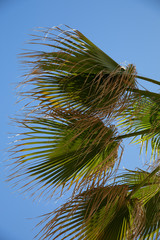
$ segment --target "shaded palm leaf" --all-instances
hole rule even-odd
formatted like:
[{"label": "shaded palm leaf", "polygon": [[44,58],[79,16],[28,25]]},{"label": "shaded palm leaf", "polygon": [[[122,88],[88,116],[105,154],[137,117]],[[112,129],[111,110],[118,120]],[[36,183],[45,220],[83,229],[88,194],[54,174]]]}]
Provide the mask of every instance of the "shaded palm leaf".
[{"label": "shaded palm leaf", "polygon": [[70,28],[62,29],[56,27],[53,31],[43,32],[46,33],[45,41],[42,41],[42,37],[40,36],[33,40],[33,43],[39,43],[50,48],[50,51],[39,51],[25,54],[25,57],[29,57],[32,61],[26,61],[31,63],[31,72],[28,76],[29,78],[28,82],[32,84],[35,87],[28,94],[34,98],[40,100],[42,107],[50,106],[67,107],[72,107],[85,110],[90,110],[93,112],[98,111],[105,112],[105,115],[113,113],[114,109],[119,110],[123,108],[131,93],[130,93],[129,89],[135,88],[135,68],[133,65],[129,65],[126,69],[123,68],[95,45],[81,33],[78,31]]},{"label": "shaded palm leaf", "polygon": [[79,195],[56,211],[47,215],[42,222],[46,221],[48,222],[42,230],[40,239],[56,239],[61,236],[61,239],[65,239],[69,237],[72,239],[81,239],[92,240],[96,239],[101,240],[105,239],[108,240],[112,239],[116,240],[133,239],[149,239],[153,236],[155,240],[159,238],[155,236],[160,232],[160,214],[159,216],[160,206],[158,203],[160,195],[159,175],[156,173],[160,171],[158,166],[155,170],[150,173],[143,171],[132,171],[120,176],[120,179],[117,184],[104,187],[99,187],[83,193]]},{"label": "shaded palm leaf", "polygon": [[62,186],[66,184],[72,185],[74,183],[87,185],[92,182],[93,185],[102,183],[111,173],[115,166],[118,160],[118,149],[121,141],[116,140],[112,140],[115,135],[115,130],[112,126],[106,127],[100,119],[93,116],[74,111],[63,111],[59,110],[52,112],[48,118],[33,118],[25,120],[22,123],[23,128],[27,128],[23,135],[24,135],[18,143],[16,151],[17,155],[17,162],[16,160],[17,169],[13,176],[21,179],[24,174],[24,177],[29,176],[29,181],[27,185],[30,184],[34,187],[36,183],[47,189]]},{"label": "shaded palm leaf", "polygon": [[85,192],[77,197],[67,204],[63,206],[58,210],[57,214],[54,218],[52,213],[45,217],[44,221],[48,221],[47,225],[42,229],[42,235],[39,239],[57,239],[59,236],[62,239],[67,239],[69,236],[69,239],[86,239],[90,240],[99,239],[99,240],[106,239],[123,239],[126,235],[125,229],[129,222],[129,209],[128,209],[126,200],[127,189],[120,186],[116,186],[112,187],[106,187],[94,189],[91,191]]}]

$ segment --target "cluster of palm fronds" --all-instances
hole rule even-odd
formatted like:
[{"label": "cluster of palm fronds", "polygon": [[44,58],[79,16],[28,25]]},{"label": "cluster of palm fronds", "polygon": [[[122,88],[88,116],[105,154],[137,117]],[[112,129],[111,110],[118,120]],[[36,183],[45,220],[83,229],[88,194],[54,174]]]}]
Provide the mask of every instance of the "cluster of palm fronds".
[{"label": "cluster of palm fronds", "polygon": [[[159,94],[138,88],[138,79],[144,80],[159,85],[157,81],[137,75],[135,67],[131,64],[126,67],[122,67],[96,46],[81,33],[67,27],[63,29],[58,27],[48,30],[43,30],[33,38],[32,43],[40,44],[45,49],[40,51],[31,51],[24,55],[26,64],[30,65],[30,71],[27,75],[27,79],[22,83],[30,85],[29,90],[21,94],[30,99],[31,104],[27,103],[24,108],[28,110],[23,120],[17,120],[23,130],[19,135],[16,145],[10,150],[14,153],[13,162],[13,173],[9,176],[15,184],[20,183],[24,191],[31,190],[32,194],[47,195],[52,196],[57,188],[68,190],[72,185],[73,193],[71,199],[59,209],[47,215],[42,222],[47,222],[39,235],[39,239],[57,239],[60,235],[61,239],[111,240],[134,239],[158,239],[160,228],[160,193],[159,164],[158,157],[160,145],[160,121]],[[151,145],[154,162],[154,166],[151,171],[127,171],[122,175],[117,172],[123,151],[122,140],[131,137],[142,145]],[[42,39],[41,32],[45,35]]]}]

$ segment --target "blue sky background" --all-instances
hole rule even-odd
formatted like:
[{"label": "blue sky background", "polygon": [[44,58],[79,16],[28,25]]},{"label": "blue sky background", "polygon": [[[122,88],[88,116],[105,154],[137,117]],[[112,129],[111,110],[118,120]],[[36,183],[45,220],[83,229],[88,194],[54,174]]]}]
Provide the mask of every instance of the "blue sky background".
[{"label": "blue sky background", "polygon": [[[136,65],[138,74],[160,80],[160,3],[156,0],[147,1],[139,0],[132,1],[126,0],[98,0],[83,0],[79,1],[71,0],[11,0],[0,0],[0,47],[1,51],[0,76],[1,91],[0,98],[1,107],[0,128],[1,167],[0,190],[0,240],[32,240],[36,231],[32,231],[33,226],[38,222],[37,219],[31,219],[51,211],[65,200],[65,196],[60,198],[57,203],[54,198],[49,203],[42,200],[33,202],[33,199],[20,195],[16,189],[12,189],[5,181],[8,172],[4,162],[8,157],[6,150],[11,139],[8,139],[9,133],[15,133],[15,127],[9,124],[10,122],[9,117],[13,117],[19,109],[19,105],[15,105],[16,99],[15,83],[20,81],[23,73],[21,64],[17,56],[26,47],[24,43],[31,38],[27,35],[31,33],[35,27],[52,27],[61,24],[66,24],[79,30],[115,60],[119,63],[132,63]],[[142,166],[142,158],[139,158],[139,148],[136,146],[127,146],[124,155],[121,167],[125,166],[127,168],[133,169],[137,166]],[[149,84],[147,86],[150,90],[159,91],[156,87]]]}]

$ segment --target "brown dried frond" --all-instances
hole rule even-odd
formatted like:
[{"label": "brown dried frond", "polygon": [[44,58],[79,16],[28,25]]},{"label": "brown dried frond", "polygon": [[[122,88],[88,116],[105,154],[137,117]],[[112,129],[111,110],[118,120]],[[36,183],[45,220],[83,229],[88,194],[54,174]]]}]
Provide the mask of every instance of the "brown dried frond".
[{"label": "brown dried frond", "polygon": [[[129,65],[123,73],[121,69],[122,68],[119,68],[109,74],[105,79],[97,91],[99,91],[98,97],[94,100],[97,101],[102,106],[99,110],[103,112],[107,115],[105,116],[111,115],[115,116],[115,117],[125,110],[126,107],[130,104],[130,100],[133,99],[132,94],[133,96],[132,89],[136,87],[135,77],[136,71],[134,66],[133,65]],[[108,101],[107,101],[102,105],[106,98],[108,98]]]}]

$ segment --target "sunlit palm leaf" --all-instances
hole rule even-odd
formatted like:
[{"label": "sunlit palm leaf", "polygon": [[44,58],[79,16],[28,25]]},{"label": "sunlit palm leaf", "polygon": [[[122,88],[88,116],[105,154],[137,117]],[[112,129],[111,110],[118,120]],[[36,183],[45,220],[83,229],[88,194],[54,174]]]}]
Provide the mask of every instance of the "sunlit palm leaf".
[{"label": "sunlit palm leaf", "polygon": [[72,185],[74,183],[89,184],[91,181],[93,185],[102,183],[105,179],[112,171],[118,161],[118,150],[120,143],[118,140],[113,140],[115,134],[115,130],[112,126],[106,127],[102,121],[98,118],[75,111],[58,111],[52,112],[48,118],[38,118],[23,120],[22,125],[26,130],[23,135],[19,143],[18,141],[16,152],[17,154],[16,159],[17,171],[15,172],[14,177],[20,177],[25,176],[25,180],[27,180],[26,176],[28,176],[32,186],[37,183],[39,183],[41,187],[51,188],[65,185],[66,184]]},{"label": "sunlit palm leaf", "polygon": [[136,142],[141,144],[146,146],[146,152],[148,147],[148,143],[151,143],[152,151],[152,156],[156,157],[156,154],[159,154],[160,144],[160,116],[159,103],[159,99],[154,98],[154,100],[148,97],[141,97],[141,100],[130,105],[124,112],[121,116],[119,124],[124,130],[123,132],[126,136],[133,133],[132,137],[136,138]]},{"label": "sunlit palm leaf", "polygon": [[155,240],[159,238],[155,236],[160,232],[160,214],[159,216],[160,206],[158,203],[160,195],[159,175],[156,173],[160,171],[158,166],[155,170],[150,173],[143,171],[131,171],[119,177],[121,178],[116,185],[112,185],[105,187],[99,187],[83,193],[77,196],[71,201],[63,206],[55,212],[48,214],[44,220],[48,222],[42,230],[40,239],[56,239],[61,236],[61,240],[70,237],[69,239],[81,239],[92,240],[96,239],[101,240],[105,239],[108,240],[113,239],[117,240],[132,239],[149,239],[153,236]]},{"label": "sunlit palm leaf", "polygon": [[49,47],[49,50],[33,52],[24,55],[30,58],[31,67],[31,72],[28,76],[29,78],[28,82],[34,85],[34,89],[28,93],[34,98],[40,100],[42,107],[50,106],[67,107],[72,107],[85,110],[98,111],[105,112],[106,116],[109,113],[113,113],[113,109],[122,109],[130,94],[128,90],[130,88],[135,88],[135,68],[131,64],[125,69],[123,68],[95,45],[81,33],[79,31],[69,28],[61,29],[57,27],[44,32],[45,37],[37,36],[37,39],[33,40],[33,43],[39,43],[48,47]]},{"label": "sunlit palm leaf", "polygon": [[139,199],[144,206],[145,212],[145,218],[144,225],[141,232],[139,236],[141,240],[142,239],[145,240],[153,239],[158,240],[160,235],[160,177],[159,173],[160,167],[158,166],[155,170],[150,173],[142,170],[137,171],[139,172],[133,171],[129,171],[128,174],[121,176],[123,179],[123,183],[129,185],[132,190],[133,194],[132,196]]}]

